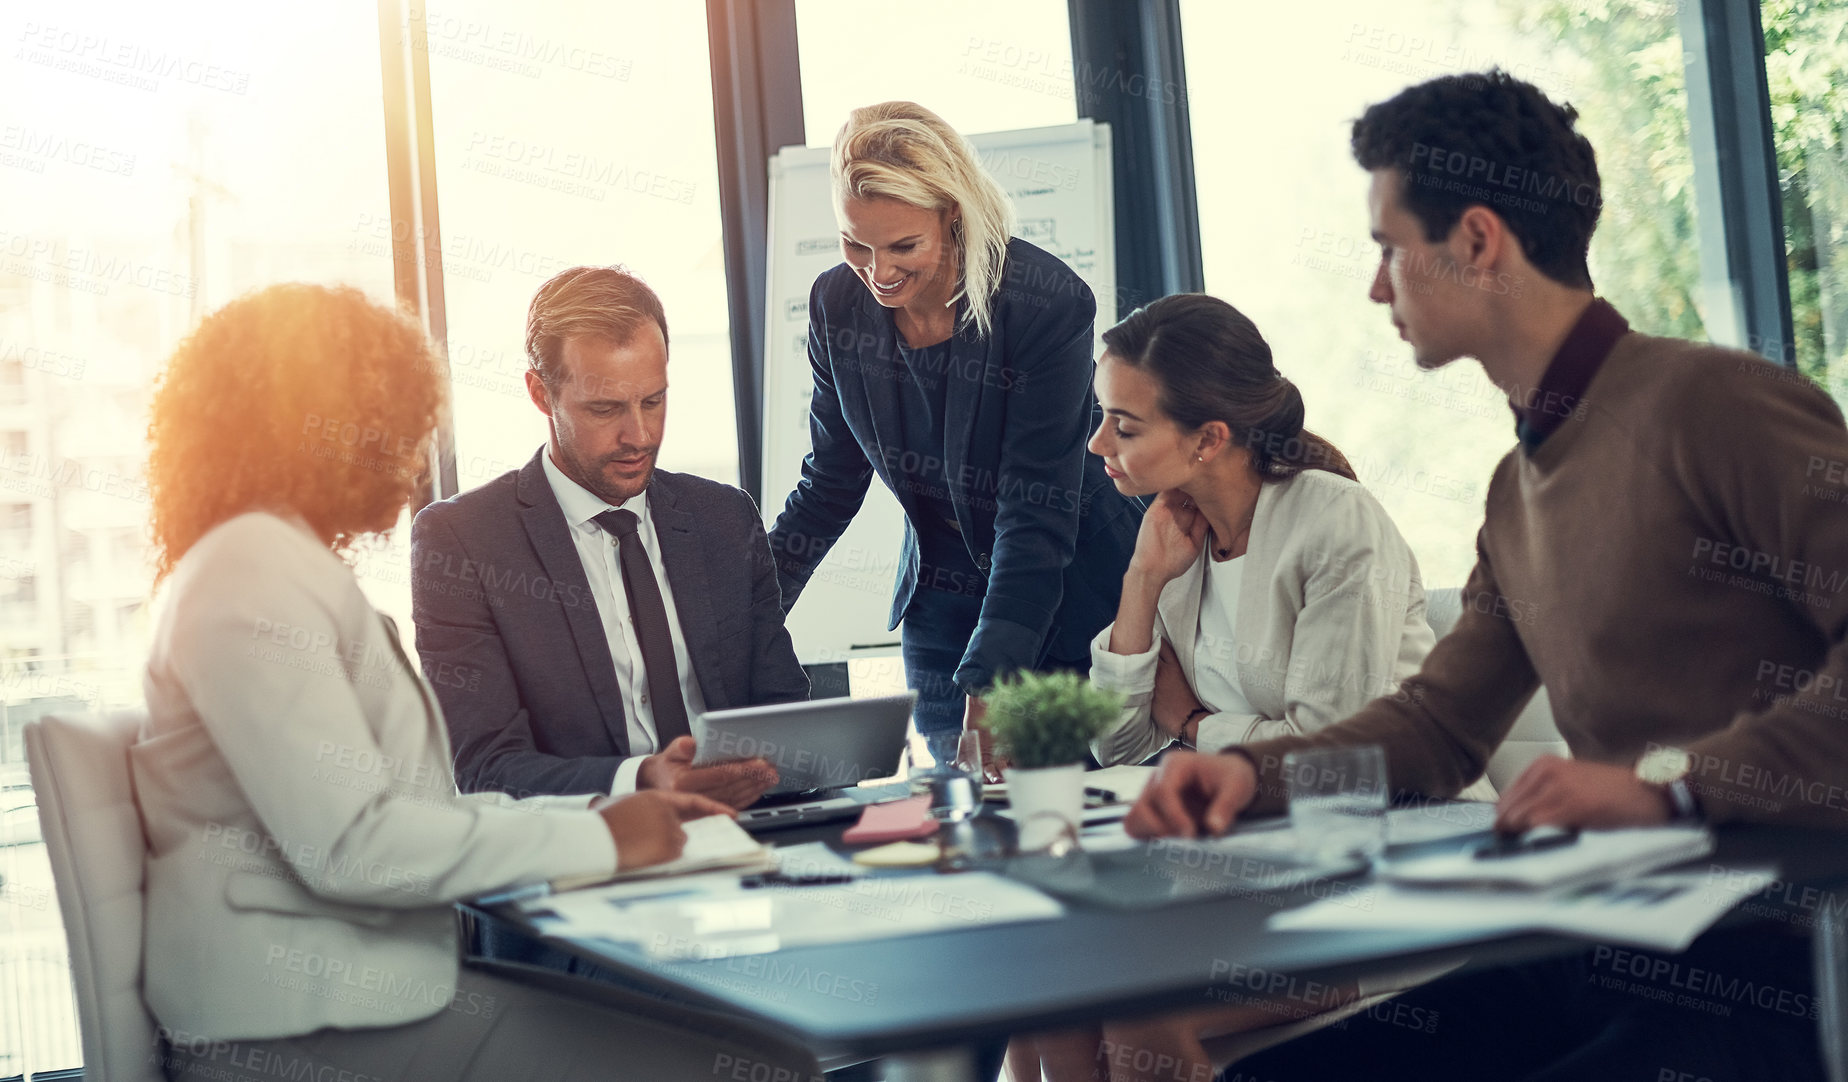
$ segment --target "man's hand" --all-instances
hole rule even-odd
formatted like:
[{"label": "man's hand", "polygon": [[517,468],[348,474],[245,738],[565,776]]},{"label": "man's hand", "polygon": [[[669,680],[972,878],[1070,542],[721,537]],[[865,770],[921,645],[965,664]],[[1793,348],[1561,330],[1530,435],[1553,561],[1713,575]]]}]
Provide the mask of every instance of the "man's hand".
[{"label": "man's hand", "polygon": [[1136,838],[1218,836],[1229,830],[1238,813],[1250,804],[1256,792],[1257,775],[1252,763],[1239,754],[1201,754],[1183,751],[1169,751],[1124,821],[1126,831]]},{"label": "man's hand", "polygon": [[616,846],[619,870],[629,870],[676,859],[683,850],[686,837],[681,822],[713,815],[733,816],[731,809],[707,797],[695,794],[669,791],[649,791],[632,794],[600,805],[596,810],[602,815]]},{"label": "man's hand", "polygon": [[1168,642],[1164,641],[1161,646],[1150,707],[1152,719],[1158,727],[1171,736],[1191,741],[1191,737],[1186,733],[1187,722],[1195,711],[1204,707],[1183,674],[1176,655]]},{"label": "man's hand", "polygon": [[672,741],[665,750],[645,759],[637,774],[638,790],[658,789],[700,794],[736,808],[743,808],[753,803],[778,781],[778,772],[767,760],[760,758],[737,761],[696,768],[691,765],[696,752],[696,744],[692,736],[681,736]]},{"label": "man's hand", "polygon": [[1669,820],[1669,809],[1662,790],[1637,778],[1631,768],[1544,755],[1528,767],[1499,799],[1494,829],[1501,832],[1520,832],[1539,826],[1597,829],[1664,824]]}]

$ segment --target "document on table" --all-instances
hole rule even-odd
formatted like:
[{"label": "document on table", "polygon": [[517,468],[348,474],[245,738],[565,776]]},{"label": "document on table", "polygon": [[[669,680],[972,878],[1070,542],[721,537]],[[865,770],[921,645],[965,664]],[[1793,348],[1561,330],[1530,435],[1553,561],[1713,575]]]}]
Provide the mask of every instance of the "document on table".
[{"label": "document on table", "polygon": [[[1386,835],[1389,846],[1413,844],[1488,832],[1493,824],[1495,805],[1482,802],[1436,802],[1426,805],[1390,809],[1386,814]],[[1278,817],[1239,823],[1232,833],[1217,839],[1208,839],[1198,843],[1218,851],[1271,856],[1291,855],[1297,851],[1296,838],[1287,818]],[[1080,846],[1091,853],[1135,847],[1140,842],[1128,836],[1120,821],[1095,822],[1087,810],[1085,827],[1080,834]]]},{"label": "document on table", "polygon": [[[1390,809],[1385,814],[1386,839],[1389,845],[1405,845],[1487,833],[1493,824],[1495,805],[1478,802],[1449,802]],[[1287,818],[1276,817],[1238,823],[1232,832],[1219,838],[1203,839],[1195,844],[1216,852],[1273,857],[1287,856],[1299,852],[1297,837]],[[1114,829],[1096,828],[1095,835],[1104,846],[1121,847],[1121,827]],[[1089,827],[1080,839],[1088,849],[1094,833]]]},{"label": "document on table", "polygon": [[978,926],[1055,919],[1065,911],[1059,903],[1039,891],[984,871],[952,875],[873,876],[828,886],[745,888],[735,880],[726,885],[704,876],[699,889],[675,891],[669,883],[658,884],[669,892],[641,898],[606,895],[607,887],[583,890],[526,903],[526,913],[540,932],[564,938],[606,940],[635,945],[658,958],[711,958],[763,953],[794,947],[901,937]]},{"label": "document on table", "polygon": [[552,891],[565,892],[600,883],[659,878],[722,868],[742,870],[770,870],[775,864],[771,849],[748,834],[731,818],[720,814],[683,822],[686,839],[682,854],[674,860],[611,875],[580,876],[553,880]]},{"label": "document on table", "polygon": [[1272,915],[1267,926],[1275,930],[1459,929],[1496,933],[1547,931],[1642,948],[1681,951],[1741,900],[1764,889],[1776,874],[1772,867],[1751,867],[1663,873],[1543,891],[1519,891],[1461,887],[1433,889],[1374,883],[1344,895]]},{"label": "document on table", "polygon": [[1429,887],[1468,884],[1534,889],[1626,878],[1707,855],[1713,850],[1713,836],[1703,827],[1660,827],[1581,831],[1571,843],[1493,859],[1478,859],[1474,849],[1386,862],[1379,871],[1384,879],[1408,885]]},{"label": "document on table", "polygon": [[1434,801],[1429,803],[1395,808],[1388,811],[1386,818],[1387,844],[1391,846],[1406,845],[1445,839],[1490,831],[1493,825],[1496,807],[1494,803],[1471,801]]},{"label": "document on table", "polygon": [[777,846],[774,851],[778,871],[786,877],[844,877],[857,878],[868,874],[868,869],[837,852],[824,842],[814,841],[790,846]]}]

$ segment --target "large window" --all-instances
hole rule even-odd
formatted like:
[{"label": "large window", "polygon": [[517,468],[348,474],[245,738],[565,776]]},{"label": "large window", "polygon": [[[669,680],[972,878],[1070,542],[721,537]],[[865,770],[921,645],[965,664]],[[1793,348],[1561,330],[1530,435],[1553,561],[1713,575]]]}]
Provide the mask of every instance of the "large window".
[{"label": "large window", "polygon": [[1425,0],[1383,6],[1363,0],[1327,0],[1309,20],[1296,8],[1192,0],[1183,4],[1185,52],[1207,287],[1251,316],[1272,345],[1280,368],[1303,388],[1310,426],[1340,446],[1411,543],[1428,586],[1456,586],[1468,575],[1489,474],[1515,440],[1506,400],[1471,362],[1420,374],[1382,311],[1365,296],[1379,256],[1368,232],[1365,176],[1348,152],[1350,125],[1366,106],[1431,77],[1498,65],[1581,109],[1581,126],[1597,148],[1604,182],[1604,212],[1590,257],[1596,285],[1641,331],[1701,338],[1702,325],[1692,299],[1698,277],[1680,47],[1674,4],[1652,0],[1513,0],[1470,4]]},{"label": "large window", "polygon": [[200,316],[247,291],[280,280],[346,281],[391,304],[391,263],[368,254],[369,224],[388,220],[376,8],[362,0],[281,9],[228,1],[168,5],[24,0],[0,18],[10,60],[1,70],[0,205],[14,209],[0,228],[0,779],[0,1076],[80,1066],[61,931],[19,748],[20,726],[43,713],[137,705],[149,626],[144,458],[151,381],[169,352]]},{"label": "large window", "polygon": [[[443,267],[459,484],[472,488],[525,463],[546,435],[522,382],[525,308],[542,281],[570,265],[625,263],[661,292],[672,333],[672,403],[663,466],[735,481],[735,413],[762,403],[734,403],[705,4],[455,1],[410,5],[415,23],[399,27],[429,58],[442,239],[405,236],[388,207],[380,59],[378,7],[370,0],[279,7],[220,0],[163,5],[120,0],[19,0],[0,14],[10,56],[0,71],[0,204],[17,212],[0,218],[0,1077],[80,1066],[64,939],[21,755],[20,726],[47,713],[138,705],[150,625],[145,426],[152,380],[171,349],[205,313],[248,291],[284,279],[350,283],[391,304],[394,247],[422,245]],[[1252,315],[1308,398],[1311,424],[1345,450],[1411,541],[1431,585],[1457,584],[1469,570],[1489,470],[1514,439],[1504,398],[1468,363],[1421,375],[1366,292],[1378,254],[1367,236],[1364,175],[1347,157],[1348,124],[1367,105],[1428,77],[1498,64],[1579,106],[1604,171],[1604,214],[1591,262],[1598,288],[1646,332],[1703,337],[1683,58],[1672,0],[1324,0],[1313,8],[1183,0],[1188,88],[1208,288]],[[920,101],[967,134],[1068,123],[1076,117],[1074,78],[1066,0],[946,0],[915,20],[850,0],[795,0],[807,141],[827,145],[851,107],[894,98]],[[1848,177],[1841,150],[1848,95],[1848,13],[1834,0],[1764,0],[1762,6],[1799,366],[1848,401]],[[367,595],[409,632],[408,541],[405,525],[358,557]],[[898,683],[897,665],[859,662],[858,691]]]},{"label": "large window", "polygon": [[1848,6],[1811,0],[1767,0],[1762,7],[1767,72],[1785,225],[1794,335],[1794,363],[1827,388],[1838,402],[1848,402],[1848,165],[1843,156],[1844,136],[1848,134]]},{"label": "large window", "polygon": [[704,4],[625,1],[589,5],[552,0],[510,6],[490,0],[463,0],[423,8],[431,75],[459,484],[466,491],[526,463],[547,436],[543,417],[529,401],[523,380],[525,312],[540,283],[571,266],[624,264],[661,295],[670,331],[669,408],[660,465],[736,484],[737,463],[728,320]]},{"label": "large window", "polygon": [[932,6],[927,17],[895,19],[890,9],[849,0],[796,0],[806,135],[809,145],[829,145],[852,108],[888,100],[912,100],[933,110],[963,134],[1065,124],[1077,119],[1067,6],[1064,0],[952,0]]}]

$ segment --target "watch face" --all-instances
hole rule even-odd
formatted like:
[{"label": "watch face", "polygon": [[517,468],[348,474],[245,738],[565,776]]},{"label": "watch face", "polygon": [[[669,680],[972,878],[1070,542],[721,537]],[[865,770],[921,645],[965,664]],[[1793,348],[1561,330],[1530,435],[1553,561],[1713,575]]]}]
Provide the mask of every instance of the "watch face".
[{"label": "watch face", "polygon": [[1692,755],[1683,749],[1651,746],[1637,762],[1636,775],[1642,781],[1657,785],[1666,785],[1684,778],[1690,771],[1693,759]]}]

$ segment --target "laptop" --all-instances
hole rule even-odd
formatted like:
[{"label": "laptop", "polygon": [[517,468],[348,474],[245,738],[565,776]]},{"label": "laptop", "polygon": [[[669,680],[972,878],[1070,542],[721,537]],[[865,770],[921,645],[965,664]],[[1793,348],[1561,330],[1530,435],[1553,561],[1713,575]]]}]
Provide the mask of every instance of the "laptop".
[{"label": "laptop", "polygon": [[802,701],[709,712],[690,720],[698,748],[692,765],[697,767],[750,758],[764,758],[778,770],[779,780],[757,803],[739,813],[739,823],[751,832],[856,816],[865,805],[908,796],[908,785],[860,786],[865,779],[891,777],[899,770],[916,692],[862,699],[842,698]]}]

